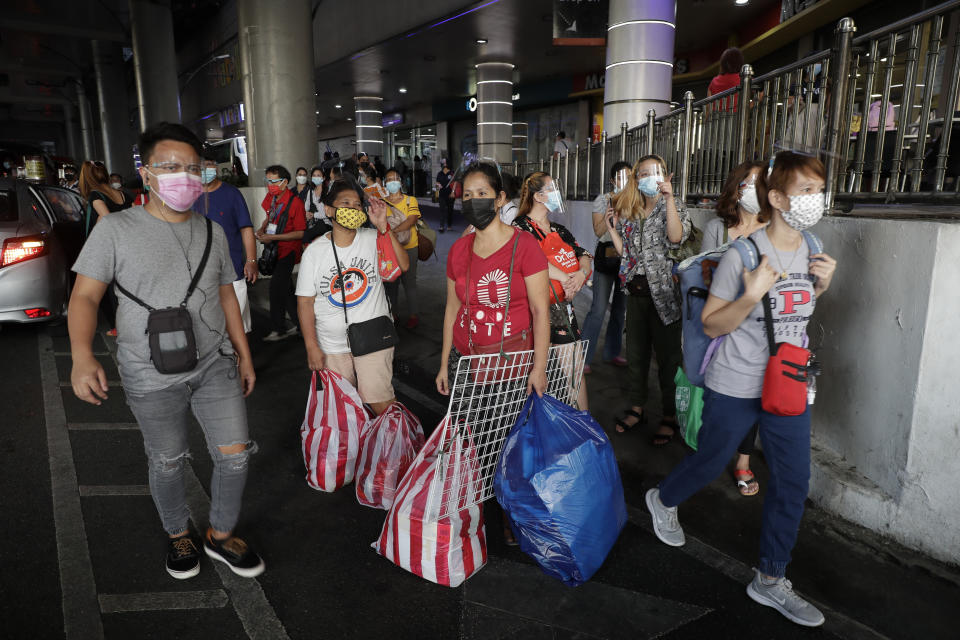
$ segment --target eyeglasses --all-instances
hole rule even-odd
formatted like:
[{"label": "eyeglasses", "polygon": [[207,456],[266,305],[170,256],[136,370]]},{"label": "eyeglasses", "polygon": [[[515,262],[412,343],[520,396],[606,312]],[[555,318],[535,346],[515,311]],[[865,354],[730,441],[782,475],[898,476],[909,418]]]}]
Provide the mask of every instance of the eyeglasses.
[{"label": "eyeglasses", "polygon": [[156,173],[168,174],[184,172],[199,176],[201,172],[202,168],[200,164],[196,164],[182,165],[183,164],[168,162],[170,163],[154,163],[150,164],[151,168],[156,170]]},{"label": "eyeglasses", "polygon": [[282,178],[277,178],[275,179],[267,179],[266,178],[265,183],[270,184],[278,184],[284,181],[284,179]]}]

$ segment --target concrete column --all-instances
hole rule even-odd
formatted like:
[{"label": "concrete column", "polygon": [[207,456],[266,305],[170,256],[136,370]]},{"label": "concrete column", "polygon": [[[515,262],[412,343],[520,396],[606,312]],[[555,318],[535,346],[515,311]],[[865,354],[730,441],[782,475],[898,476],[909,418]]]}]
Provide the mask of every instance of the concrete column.
[{"label": "concrete column", "polygon": [[264,169],[271,164],[282,164],[292,171],[299,165],[312,166],[317,163],[318,149],[313,68],[313,36],[310,0],[275,0],[268,3],[261,0],[237,0],[240,66],[243,89],[250,185],[262,182]]},{"label": "concrete column", "polygon": [[610,0],[604,103],[604,127],[611,135],[618,132],[623,121],[631,128],[645,122],[648,109],[654,109],[660,116],[669,110],[673,68],[676,14],[676,0]]},{"label": "concrete column", "polygon": [[83,156],[82,160],[95,160],[97,155],[93,136],[93,129],[92,116],[84,85],[82,79],[77,78],[74,84],[75,86],[78,108],[80,115],[81,133]]},{"label": "concrete column", "polygon": [[485,62],[477,65],[477,128],[478,156],[482,158],[492,158],[502,165],[512,164],[513,107],[512,103],[513,85],[513,64],[502,62]]},{"label": "concrete column", "polygon": [[356,146],[357,153],[366,152],[371,158],[377,155],[384,156],[384,150],[382,123],[382,98],[373,96],[354,96],[355,110]]},{"label": "concrete column", "polygon": [[103,150],[103,157],[109,171],[121,174],[125,177],[132,174],[134,168],[131,154],[125,81],[123,76],[122,55],[119,47],[113,43],[92,41],[93,61],[97,87]]},{"label": "concrete column", "polygon": [[141,130],[160,121],[180,122],[180,118],[177,73],[177,64],[174,45],[172,17],[169,0],[129,0],[136,88]]},{"label": "concrete column", "polygon": [[73,110],[72,105],[66,102],[62,105],[64,116],[68,154],[76,162],[78,158],[77,151],[76,130],[73,115]]}]

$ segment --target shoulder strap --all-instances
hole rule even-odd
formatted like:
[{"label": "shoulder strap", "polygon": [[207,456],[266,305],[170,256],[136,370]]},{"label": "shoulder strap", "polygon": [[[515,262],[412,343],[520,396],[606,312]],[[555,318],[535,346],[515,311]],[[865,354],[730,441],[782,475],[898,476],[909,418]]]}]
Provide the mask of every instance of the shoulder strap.
[{"label": "shoulder strap", "polygon": [[186,294],[180,306],[185,307],[188,300],[194,291],[204,270],[210,254],[212,243],[212,237],[213,233],[211,219],[204,217],[207,231],[204,251],[201,260],[195,273],[190,283]]},{"label": "shoulder strap", "polygon": [[345,296],[345,284],[336,248],[333,232],[331,231],[330,236],[330,240],[334,255],[339,281],[343,306],[343,311],[345,319],[345,323],[349,325],[347,314],[347,306]]},{"label": "shoulder strap", "polygon": [[505,338],[505,328],[507,316],[509,312],[509,308],[512,288],[512,280],[514,272],[515,260],[521,231],[517,229],[514,234],[514,240],[512,250],[508,281],[506,303],[504,308],[503,323],[501,330],[500,350],[500,356],[509,359],[512,357],[502,351]]},{"label": "shoulder strap", "polygon": [[155,309],[143,301],[127,290],[123,287],[115,279],[114,283],[115,289],[122,293],[131,300],[145,309],[150,312],[155,311]]},{"label": "shoulder strap", "polygon": [[823,253],[824,249],[823,243],[816,234],[808,230],[802,231],[803,236],[806,240],[811,254]]},{"label": "shoulder strap", "polygon": [[743,263],[744,267],[752,271],[758,267],[760,260],[760,252],[755,242],[750,237],[742,237],[737,239],[732,243],[732,247],[737,250]]},{"label": "shoulder strap", "polygon": [[[774,338],[774,331],[771,306],[771,300],[768,293],[764,295],[761,301],[763,309],[769,353],[772,357],[777,350]],[[755,241],[748,237],[747,239],[755,252],[758,257],[760,252]]]}]

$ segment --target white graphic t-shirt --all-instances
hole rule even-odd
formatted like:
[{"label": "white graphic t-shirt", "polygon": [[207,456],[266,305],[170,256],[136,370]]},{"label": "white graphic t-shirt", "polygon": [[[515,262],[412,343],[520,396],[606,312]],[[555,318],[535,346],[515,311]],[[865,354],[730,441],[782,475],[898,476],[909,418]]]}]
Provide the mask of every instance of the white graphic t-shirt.
[{"label": "white graphic t-shirt", "polygon": [[[296,296],[315,297],[314,308],[317,336],[320,347],[326,353],[350,353],[347,337],[347,322],[353,324],[390,314],[378,266],[376,239],[377,230],[361,228],[357,231],[355,239],[349,247],[336,247],[340,263],[340,273],[335,265],[332,237],[329,233],[311,243],[305,250],[302,256],[296,290]],[[346,302],[347,321],[344,319],[344,298]]]},{"label": "white graphic t-shirt", "polygon": [[[762,392],[763,380],[769,354],[762,303],[757,304],[740,326],[725,337],[708,366],[705,381],[706,387],[725,395],[741,398],[759,398]],[[769,240],[765,230],[760,230],[751,235],[761,254],[768,256],[768,264],[779,272],[787,271],[787,278],[776,282],[768,293],[771,304],[775,342],[785,342],[803,347],[807,323],[815,308],[814,279],[809,273],[809,248],[804,238],[796,253],[776,252]],[[735,301],[742,293],[743,263],[737,250],[727,250],[713,275],[710,293],[724,300]]]}]

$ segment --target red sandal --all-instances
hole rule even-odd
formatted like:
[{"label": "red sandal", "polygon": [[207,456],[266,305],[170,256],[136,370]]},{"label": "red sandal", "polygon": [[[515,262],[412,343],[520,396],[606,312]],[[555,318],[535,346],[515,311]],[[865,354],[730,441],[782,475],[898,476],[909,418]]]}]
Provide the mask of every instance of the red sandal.
[{"label": "red sandal", "polygon": [[751,496],[756,495],[759,491],[759,485],[753,472],[749,469],[745,470],[736,469],[734,472],[734,477],[737,483],[738,490],[742,496]]}]

